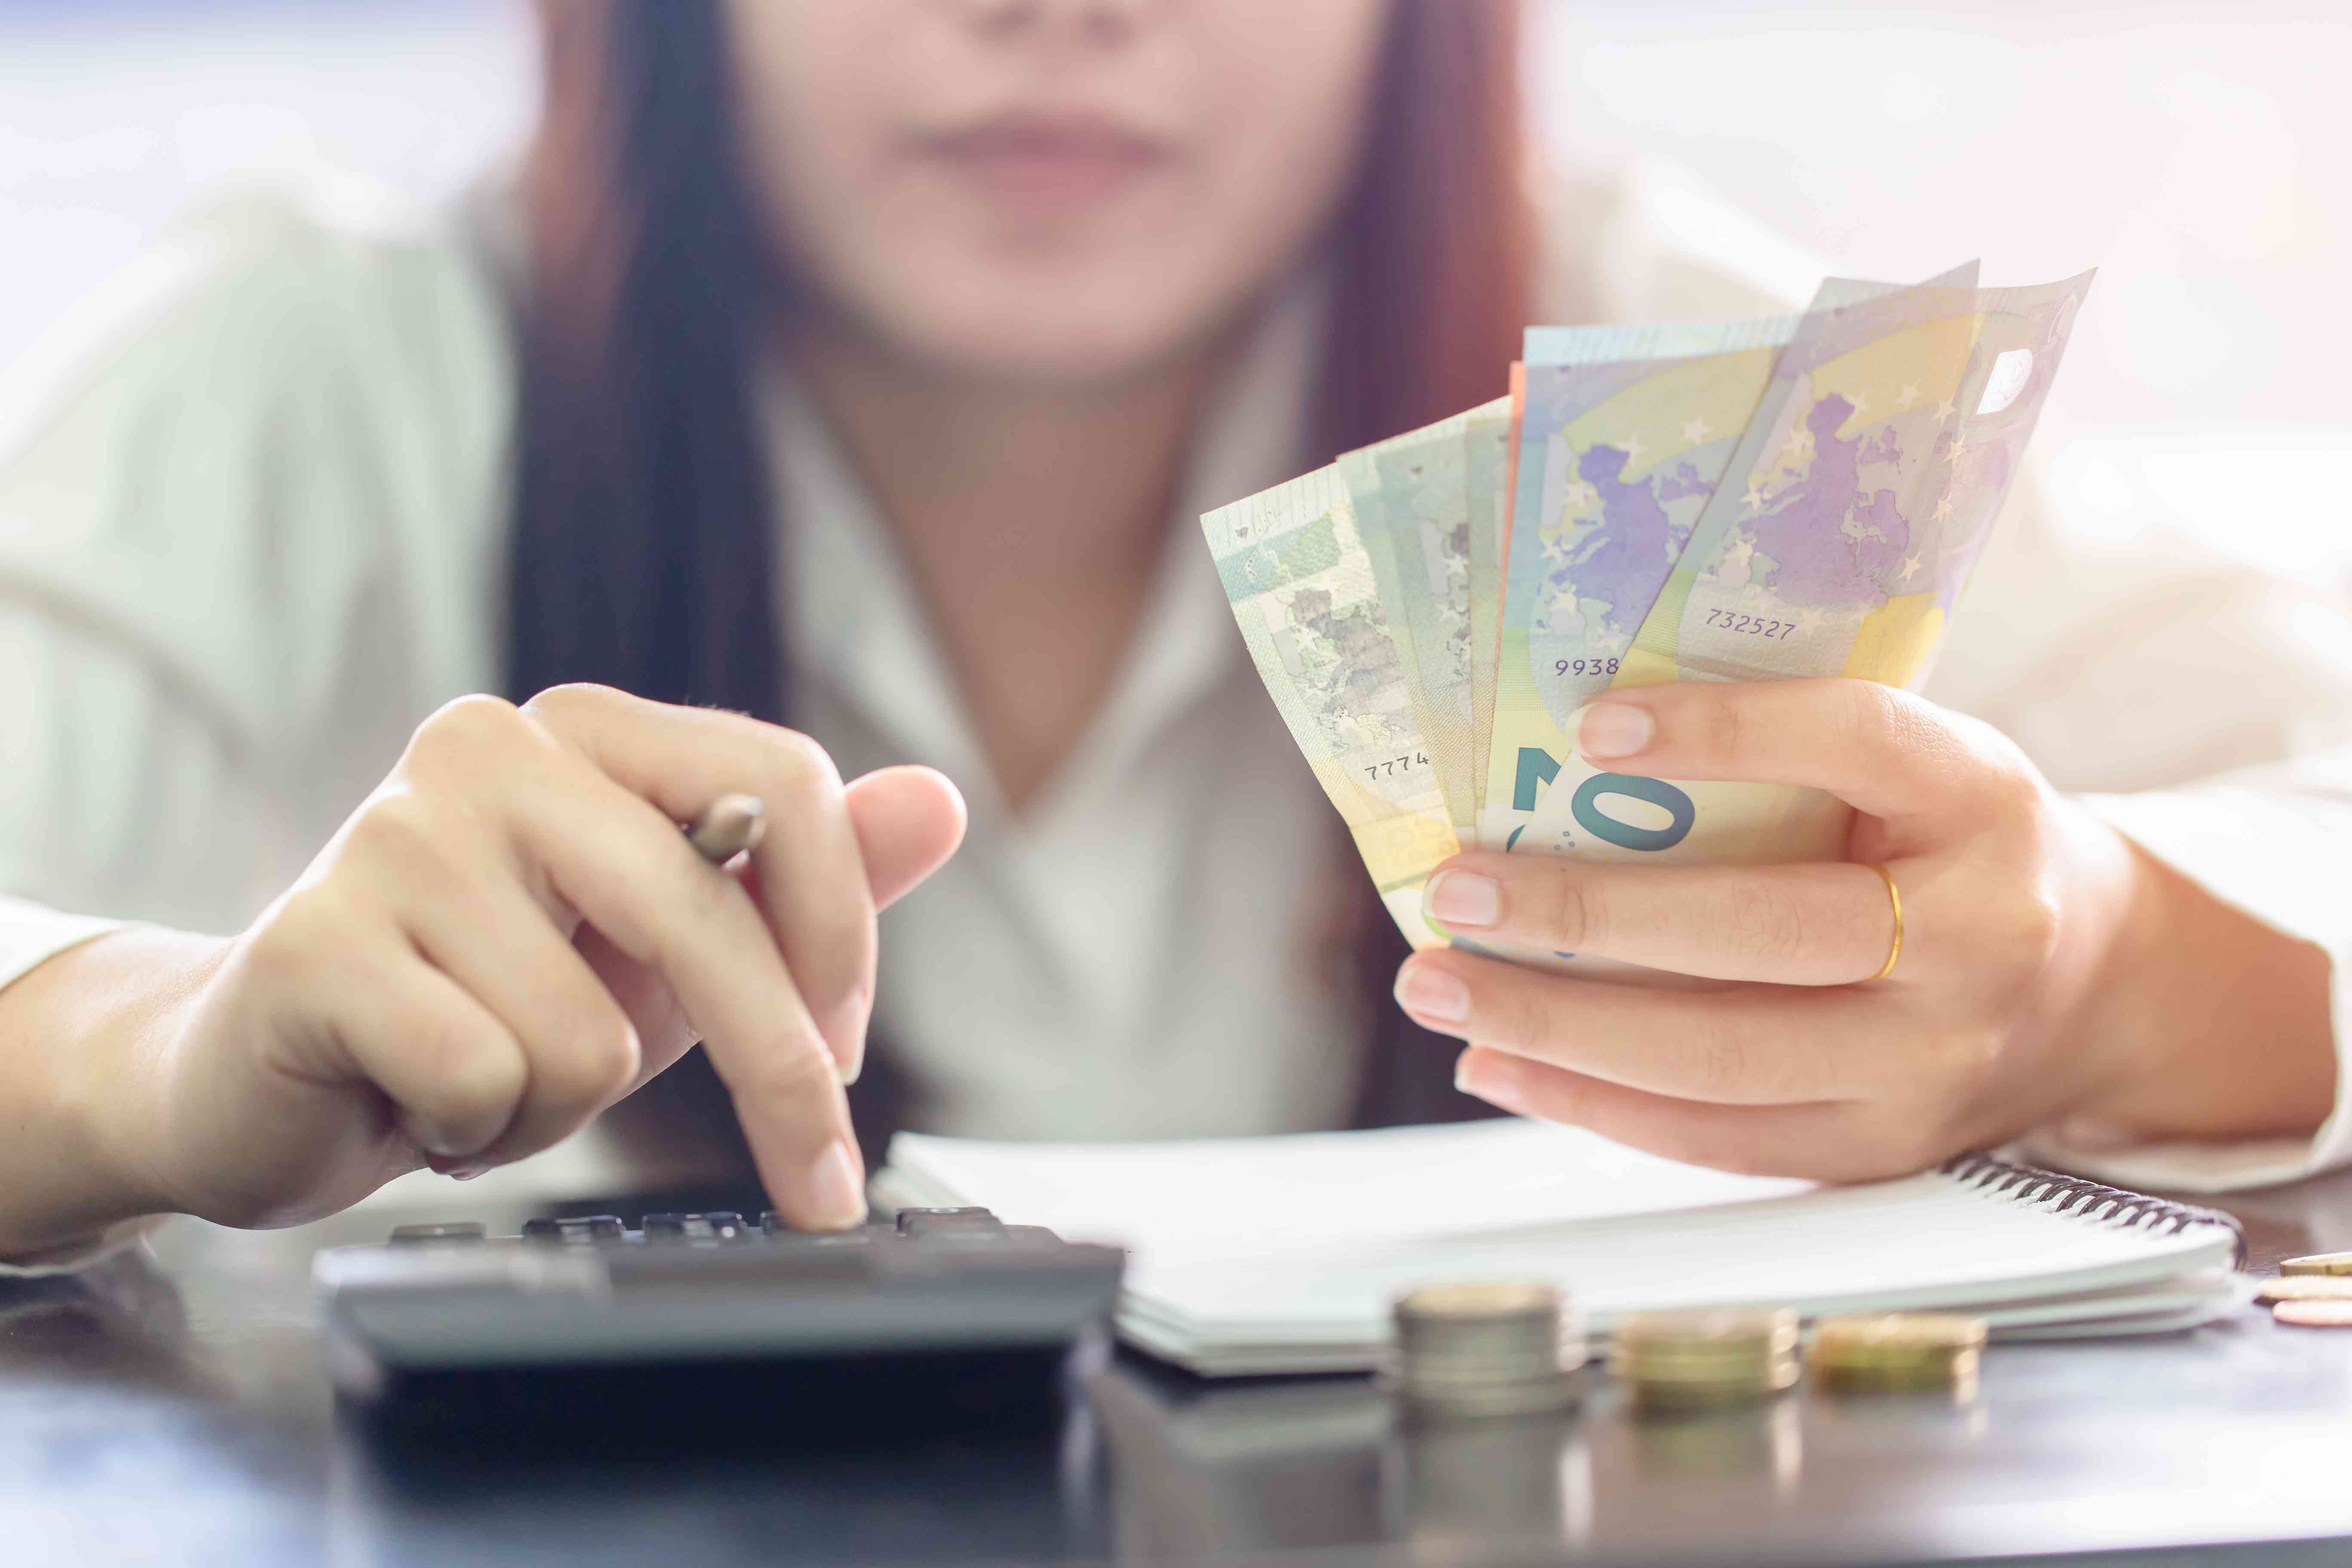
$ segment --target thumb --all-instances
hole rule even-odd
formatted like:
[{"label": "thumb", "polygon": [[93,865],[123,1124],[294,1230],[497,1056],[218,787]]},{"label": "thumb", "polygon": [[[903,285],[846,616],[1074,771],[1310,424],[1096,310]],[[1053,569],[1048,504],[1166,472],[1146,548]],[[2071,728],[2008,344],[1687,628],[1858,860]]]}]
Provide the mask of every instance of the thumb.
[{"label": "thumb", "polygon": [[944,864],[961,844],[967,826],[967,808],[960,791],[944,774],[925,766],[904,765],[878,769],[847,784],[845,796],[854,828],[859,842],[871,891],[877,910],[898,900]]}]

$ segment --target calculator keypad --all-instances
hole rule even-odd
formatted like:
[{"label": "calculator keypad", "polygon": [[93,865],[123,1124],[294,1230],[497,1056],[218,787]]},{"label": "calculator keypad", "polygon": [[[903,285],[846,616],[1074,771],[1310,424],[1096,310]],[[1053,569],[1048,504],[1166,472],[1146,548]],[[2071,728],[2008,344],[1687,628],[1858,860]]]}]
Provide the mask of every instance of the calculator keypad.
[{"label": "calculator keypad", "polygon": [[[839,1232],[798,1231],[776,1210],[764,1211],[755,1226],[739,1212],[649,1213],[644,1216],[641,1230],[629,1230],[619,1216],[608,1214],[534,1218],[523,1225],[522,1240],[572,1247],[679,1244],[709,1247],[760,1242],[801,1253],[910,1243],[999,1244],[1052,1240],[1051,1233],[1031,1226],[1008,1226],[988,1209],[976,1207],[901,1209],[894,1222],[873,1223]],[[477,1221],[402,1225],[394,1228],[390,1239],[401,1245],[487,1240],[484,1226]]]},{"label": "calculator keypad", "polygon": [[645,1215],[642,1223],[643,1237],[648,1241],[683,1242],[715,1245],[743,1240],[749,1233],[740,1214],[731,1210],[686,1214],[663,1213]]},{"label": "calculator keypad", "polygon": [[985,1208],[904,1210],[841,1232],[795,1231],[779,1215],[721,1211],[647,1213],[635,1228],[613,1213],[551,1215],[494,1237],[472,1222],[401,1226],[393,1246],[328,1248],[314,1262],[333,1322],[385,1365],[430,1369],[814,1358],[977,1351],[1099,1344],[1116,1299],[1122,1258],[1115,1248],[1064,1242],[1047,1228],[1003,1223]]},{"label": "calculator keypad", "polygon": [[625,1234],[621,1218],[611,1215],[533,1219],[525,1224],[522,1233],[524,1239],[578,1246],[622,1241]]},{"label": "calculator keypad", "polygon": [[956,1207],[952,1208],[908,1208],[898,1211],[896,1221],[897,1234],[913,1239],[993,1240],[1003,1239],[1005,1228],[1002,1221],[985,1207]]},{"label": "calculator keypad", "polygon": [[731,1278],[774,1278],[780,1280],[871,1279],[913,1272],[956,1272],[1003,1255],[1033,1261],[1055,1254],[1062,1245],[1050,1230],[1006,1225],[985,1207],[901,1209],[895,1217],[836,1232],[796,1231],[775,1210],[763,1213],[756,1228],[734,1211],[646,1214],[639,1229],[627,1229],[618,1215],[594,1215],[538,1218],[523,1226],[524,1244],[594,1258],[608,1286],[625,1289],[690,1278],[709,1281],[721,1268]]}]

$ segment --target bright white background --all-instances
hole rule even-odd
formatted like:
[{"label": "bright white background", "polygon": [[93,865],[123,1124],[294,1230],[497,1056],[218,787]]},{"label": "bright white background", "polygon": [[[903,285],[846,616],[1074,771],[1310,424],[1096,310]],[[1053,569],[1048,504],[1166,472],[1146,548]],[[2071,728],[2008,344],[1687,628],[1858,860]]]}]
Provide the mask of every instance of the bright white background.
[{"label": "bright white background", "polygon": [[[1594,170],[1650,159],[1650,173],[1717,193],[1848,274],[1920,277],[1981,255],[1988,281],[2039,281],[2097,264],[2102,270],[2038,446],[2069,516],[2119,541],[2168,525],[2299,575],[2343,581],[2352,573],[2352,510],[2341,473],[2352,456],[2352,7],[2340,0],[2221,0],[2200,5],[2071,0],[1967,0],[1925,8],[1839,0],[1802,6],[1713,0],[1531,0],[1530,97],[1553,160]],[[521,0],[11,1],[0,14],[0,365],[21,351],[50,316],[192,197],[220,182],[323,163],[359,170],[426,195],[450,191],[515,141],[532,111],[532,37]]]}]

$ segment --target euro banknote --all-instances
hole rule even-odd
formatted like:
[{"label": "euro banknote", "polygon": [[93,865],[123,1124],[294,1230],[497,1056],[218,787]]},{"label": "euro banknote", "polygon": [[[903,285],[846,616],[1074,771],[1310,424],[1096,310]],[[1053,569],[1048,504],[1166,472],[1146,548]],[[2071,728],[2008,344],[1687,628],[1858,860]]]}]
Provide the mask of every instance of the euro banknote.
[{"label": "euro banknote", "polygon": [[1350,494],[1358,526],[1388,609],[1391,632],[1402,627],[1404,655],[1413,678],[1423,738],[1457,837],[1465,839],[1475,821],[1474,781],[1479,762],[1472,743],[1473,673],[1471,661],[1470,505],[1465,440],[1472,422],[1482,416],[1507,420],[1507,400],[1500,400],[1340,458],[1337,465]]},{"label": "euro banknote", "polygon": [[[1611,689],[1675,680],[1750,680],[1837,675],[1914,689],[1927,678],[1962,588],[2013,480],[2091,278],[2035,288],[1990,290],[1931,285],[1809,316],[1784,352],[1738,453],[1648,612]],[[1791,786],[1634,778],[1589,762],[1568,750],[1524,830],[1528,846],[1600,858],[1753,863],[1842,858],[1852,812],[1826,793]]]},{"label": "euro banknote", "polygon": [[1347,826],[1383,903],[1411,942],[1424,947],[1444,940],[1421,913],[1422,889],[1432,869],[1459,849],[1420,722],[1412,668],[1387,605],[1346,483],[1334,465],[1206,514],[1201,521],[1223,584],[1256,669],[1321,787]]},{"label": "euro banknote", "polygon": [[1517,413],[1523,401],[1524,366],[1515,363],[1511,372],[1511,390],[1506,397],[1473,412],[1465,429],[1471,676],[1472,803],[1467,843],[1476,843],[1475,825],[1483,813],[1494,709],[1505,557],[1507,549],[1512,467],[1518,429]]},{"label": "euro banknote", "polygon": [[[1463,846],[1640,862],[1751,863],[1842,858],[1851,813],[1810,789],[1621,774],[1582,757],[1573,741],[1577,710],[1608,691],[1664,680],[1753,680],[1832,674],[1913,687],[1926,678],[1966,579],[2017,472],[2090,278],[2024,289],[1978,290],[1973,264],[1916,288],[1832,279],[1804,315],[1716,323],[1529,330],[1508,397],[1343,456],[1330,466],[1204,516],[1202,525],[1246,647],[1293,737],[1349,830],[1387,909],[1415,946],[1448,940],[1421,914],[1427,876]],[[1589,957],[1507,954],[1601,972]]]},{"label": "euro banknote", "polygon": [[[1568,718],[1622,675],[1636,634],[1713,498],[1769,386],[1780,353],[1819,312],[1898,292],[1898,285],[1831,279],[1806,314],[1734,321],[1528,331],[1525,350],[1513,508],[1476,841],[1490,849],[1519,847],[1540,796],[1569,756]],[[1973,282],[1973,262],[1937,280],[1940,285]],[[1568,850],[1572,837],[1525,846]]]}]

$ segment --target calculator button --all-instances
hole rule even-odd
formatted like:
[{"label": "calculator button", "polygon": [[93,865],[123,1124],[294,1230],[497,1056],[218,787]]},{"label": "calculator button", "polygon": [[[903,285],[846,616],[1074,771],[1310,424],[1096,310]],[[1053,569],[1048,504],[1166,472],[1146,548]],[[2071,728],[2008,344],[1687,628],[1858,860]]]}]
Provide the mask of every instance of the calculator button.
[{"label": "calculator button", "polygon": [[396,1244],[470,1241],[485,1239],[485,1227],[480,1222],[452,1222],[446,1223],[406,1224],[395,1226],[391,1233],[390,1241]]},{"label": "calculator button", "polygon": [[741,1215],[733,1211],[715,1211],[708,1213],[676,1214],[672,1213],[646,1214],[641,1225],[646,1240],[698,1242],[706,1244],[742,1240],[747,1231]]},{"label": "calculator button", "polygon": [[990,1210],[981,1207],[961,1207],[953,1208],[910,1208],[899,1210],[897,1216],[897,1233],[910,1239],[955,1239],[1002,1238],[1005,1227]]},{"label": "calculator button", "polygon": [[777,1211],[769,1210],[762,1213],[759,1228],[772,1240],[787,1240],[803,1247],[835,1247],[862,1246],[877,1233],[887,1234],[887,1228],[868,1224],[836,1232],[802,1232],[794,1229],[787,1219]]},{"label": "calculator button", "polygon": [[624,1227],[619,1216],[609,1215],[533,1219],[525,1224],[522,1234],[526,1239],[556,1242],[568,1245],[587,1245],[604,1242],[618,1242],[624,1238]]}]

